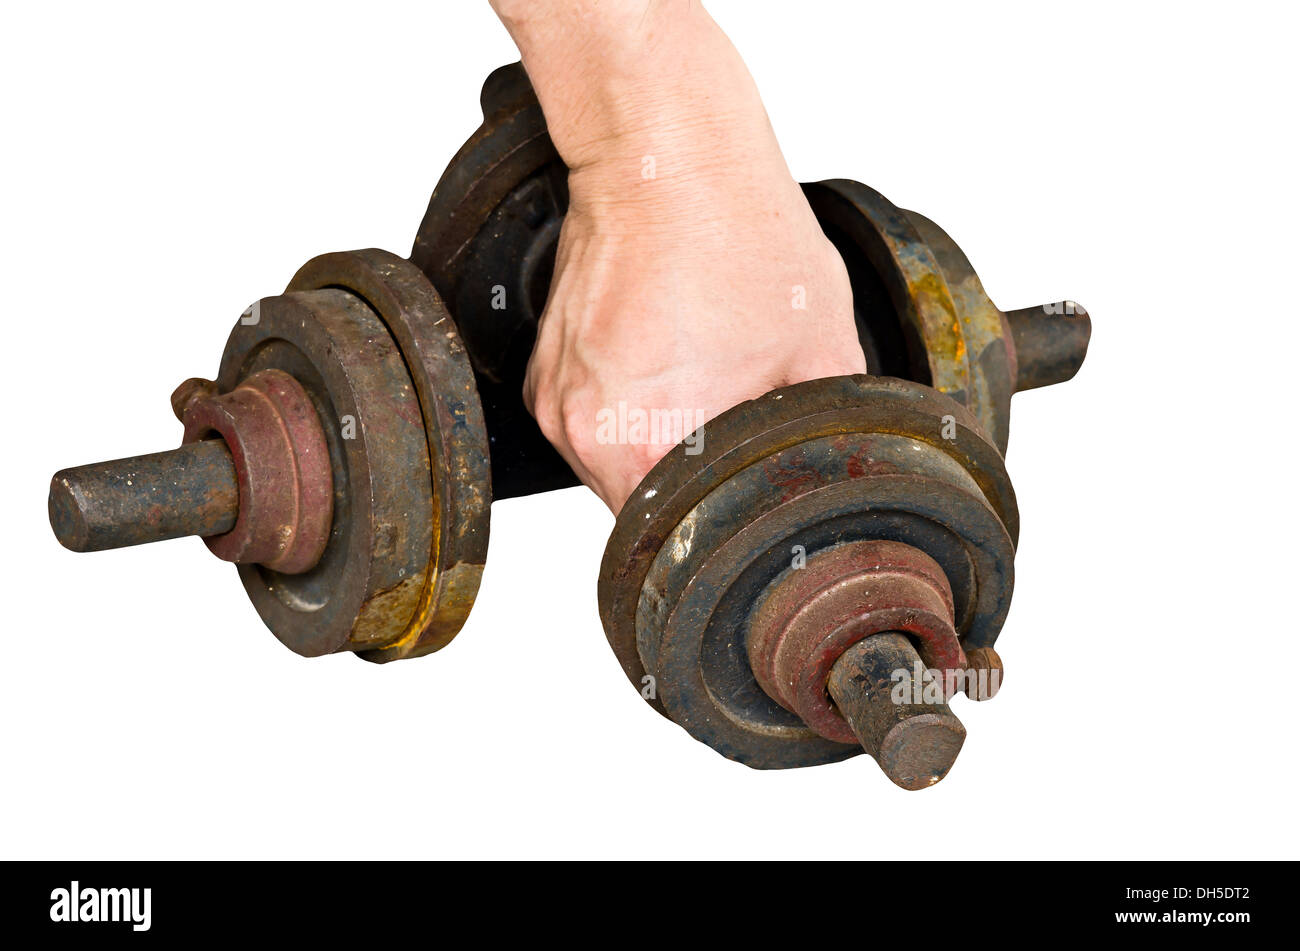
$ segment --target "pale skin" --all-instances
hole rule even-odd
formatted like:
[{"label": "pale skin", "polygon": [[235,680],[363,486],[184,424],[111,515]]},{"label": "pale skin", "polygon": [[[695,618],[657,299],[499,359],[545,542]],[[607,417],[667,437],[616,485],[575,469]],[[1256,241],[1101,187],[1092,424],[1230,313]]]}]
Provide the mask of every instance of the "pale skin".
[{"label": "pale skin", "polygon": [[581,478],[616,513],[657,461],[685,434],[649,431],[614,440],[598,421],[620,407],[659,413],[683,412],[692,425],[779,386],[866,370],[853,319],[851,290],[842,259],[824,236],[783,157],[755,85],[735,48],[699,3],[686,0],[491,0],[511,34],[537,92],[555,145],[569,168],[571,203],[561,234],[554,277],[524,385],[524,399],[547,437]]}]

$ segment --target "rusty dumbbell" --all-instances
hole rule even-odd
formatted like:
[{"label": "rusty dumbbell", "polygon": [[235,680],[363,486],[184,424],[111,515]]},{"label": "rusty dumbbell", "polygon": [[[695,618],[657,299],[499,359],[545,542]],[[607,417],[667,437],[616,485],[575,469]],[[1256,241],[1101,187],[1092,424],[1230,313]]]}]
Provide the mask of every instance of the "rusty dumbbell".
[{"label": "rusty dumbbell", "polygon": [[[850,270],[859,335],[871,375],[833,378],[783,388],[725,412],[663,458],[621,510],[604,557],[598,591],[602,622],[624,672],[654,706],[723,754],[756,767],[790,767],[834,761],[866,749],[898,785],[919,789],[943,778],[965,734],[946,702],[959,690],[982,700],[996,691],[1002,665],[992,646],[1009,608],[1018,513],[1003,461],[1012,393],[1071,378],[1085,356],[1090,326],[1083,310],[1070,303],[1004,313],[992,305],[962,252],[938,227],[853,181],[805,185],[811,206]],[[187,379],[171,397],[184,434],[178,450],[61,471],[52,480],[49,505],[54,532],[67,547],[84,552],[199,534],[216,555],[233,562],[262,619],[283,643],[305,656],[351,649],[370,661],[419,656],[448,644],[472,608],[486,554],[491,501],[578,484],[522,405],[521,382],[549,285],[568,184],[527,77],[517,63],[492,73],[482,91],[484,123],[452,160],[435,189],[409,261],[378,250],[326,254],[305,264],[282,294],[257,301],[235,323],[215,381]]]},{"label": "rusty dumbbell", "polygon": [[[1084,309],[1069,301],[1004,313],[990,301],[968,259],[941,228],[856,181],[838,180],[804,185],[812,209],[849,269],[860,341],[871,376],[822,380],[779,390],[726,412],[667,454],[620,511],[602,566],[598,595],[605,632],[630,681],[652,705],[723,754],[756,767],[810,766],[868,750],[899,785],[922,789],[944,776],[965,734],[946,702],[958,689],[980,700],[996,693],[1003,667],[993,645],[1010,605],[1018,511],[1004,463],[1013,393],[1071,379],[1086,356],[1091,324]],[[567,179],[526,76],[516,64],[490,76],[482,91],[483,124],[452,162],[432,197],[411,256],[449,302],[472,360],[492,441],[493,491],[502,498],[579,484],[577,478],[541,435],[522,402],[520,385],[546,295],[567,199]],[[912,697],[892,675],[919,667]]]}]

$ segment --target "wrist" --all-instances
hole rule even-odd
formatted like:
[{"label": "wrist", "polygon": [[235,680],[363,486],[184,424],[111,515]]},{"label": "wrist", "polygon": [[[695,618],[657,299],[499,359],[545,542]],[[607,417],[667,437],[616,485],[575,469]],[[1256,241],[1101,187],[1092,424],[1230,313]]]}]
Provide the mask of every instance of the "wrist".
[{"label": "wrist", "polygon": [[494,0],[494,4],[517,44],[545,114],[552,139],[570,170],[571,208],[593,222],[617,226],[610,209],[636,209],[637,215],[622,216],[627,227],[653,225],[660,209],[667,224],[679,228],[687,221],[704,222],[712,218],[711,197],[748,178],[770,196],[772,181],[790,178],[754,83],[735,48],[700,5],[639,0]]},{"label": "wrist", "polygon": [[678,145],[689,127],[734,124],[746,112],[763,111],[741,60],[725,36],[699,4],[659,3],[641,0],[494,0],[494,5],[516,43],[547,119],[550,133],[562,157],[573,171],[594,164],[635,160]]}]

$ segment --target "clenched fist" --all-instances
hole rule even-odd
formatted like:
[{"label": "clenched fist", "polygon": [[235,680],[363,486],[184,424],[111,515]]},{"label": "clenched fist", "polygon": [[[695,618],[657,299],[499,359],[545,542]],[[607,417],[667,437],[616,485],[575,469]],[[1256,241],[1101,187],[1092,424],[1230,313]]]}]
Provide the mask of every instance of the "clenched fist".
[{"label": "clenched fist", "polygon": [[616,513],[646,473],[674,445],[704,423],[693,439],[707,441],[707,421],[738,403],[785,384],[866,370],[853,319],[851,287],[842,260],[827,240],[785,163],[758,94],[740,56],[698,3],[615,0],[566,2],[496,0],[494,5],[518,44],[560,154],[570,169],[570,208],[561,233],[555,273],[525,381],[524,398],[544,433],[586,484]]}]

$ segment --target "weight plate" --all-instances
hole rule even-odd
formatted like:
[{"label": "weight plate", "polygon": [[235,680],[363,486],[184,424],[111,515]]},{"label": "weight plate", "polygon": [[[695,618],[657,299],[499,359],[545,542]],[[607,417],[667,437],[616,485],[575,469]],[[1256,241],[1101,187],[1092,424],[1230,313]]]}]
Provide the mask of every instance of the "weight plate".
[{"label": "weight plate", "polygon": [[471,367],[456,328],[432,285],[414,265],[388,252],[374,249],[322,255],[306,263],[289,284],[289,292],[315,288],[342,287],[367,303],[395,341],[409,374],[405,394],[415,397],[414,420],[420,423],[426,436],[426,457],[422,468],[389,470],[388,478],[414,482],[427,470],[434,504],[427,557],[431,566],[417,609],[398,638],[361,655],[369,660],[382,661],[417,656],[441,649],[459,632],[471,609],[478,590],[488,548],[491,497],[491,482],[487,433]]},{"label": "weight plate", "polygon": [[334,517],[325,551],[314,568],[302,574],[281,574],[258,565],[239,565],[240,577],[256,609],[277,638],[301,655],[314,656],[331,652],[383,647],[400,638],[417,610],[429,574],[435,515],[427,443],[418,403],[405,363],[382,321],[364,301],[342,289],[330,288],[263,299],[237,324],[228,341],[217,382],[222,393],[260,370],[279,369],[296,379],[314,403],[328,445],[334,477]]}]

